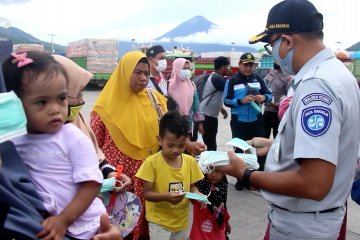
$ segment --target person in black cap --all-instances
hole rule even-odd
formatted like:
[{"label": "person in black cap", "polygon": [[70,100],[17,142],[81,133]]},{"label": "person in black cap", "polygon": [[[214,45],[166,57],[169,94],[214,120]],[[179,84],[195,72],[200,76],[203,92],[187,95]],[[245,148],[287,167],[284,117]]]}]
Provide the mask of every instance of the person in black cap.
[{"label": "person in black cap", "polygon": [[241,178],[245,187],[252,185],[261,189],[262,194],[269,204],[269,218],[268,233],[264,239],[337,239],[344,217],[346,208],[345,203],[349,196],[352,184],[360,139],[360,125],[356,124],[360,116],[360,92],[355,78],[342,63],[335,56],[332,50],[323,45],[323,17],[311,2],[304,0],[285,0],[274,6],[269,13],[265,30],[260,34],[250,39],[250,43],[265,42],[267,51],[272,54],[283,71],[288,74],[296,74],[292,83],[294,91],[293,98],[279,125],[278,134],[274,141],[263,138],[254,138],[249,143],[267,155],[265,172],[247,170],[245,163],[233,153],[229,151],[230,164],[216,169],[231,175]]},{"label": "person in black cap", "polygon": [[[248,140],[254,137],[264,137],[265,135],[264,123],[261,111],[261,103],[270,103],[272,99],[272,94],[261,77],[254,73],[255,59],[251,53],[245,53],[240,57],[239,64],[239,71],[226,82],[224,93],[224,104],[231,109],[231,119],[230,124],[233,138],[239,138],[244,140]],[[235,185],[236,190],[243,190],[242,180],[238,179]],[[265,158],[260,156],[258,159],[260,166],[260,170],[263,170]],[[236,149],[237,152],[242,150]]]},{"label": "person in black cap", "polygon": [[150,81],[149,81],[147,86],[148,88],[152,88],[156,90],[160,93],[165,96],[167,96],[167,83],[165,78],[162,72],[166,70],[167,66],[166,55],[166,53],[164,49],[161,45],[155,45],[151,47],[146,51],[146,55],[149,61],[150,65]]}]

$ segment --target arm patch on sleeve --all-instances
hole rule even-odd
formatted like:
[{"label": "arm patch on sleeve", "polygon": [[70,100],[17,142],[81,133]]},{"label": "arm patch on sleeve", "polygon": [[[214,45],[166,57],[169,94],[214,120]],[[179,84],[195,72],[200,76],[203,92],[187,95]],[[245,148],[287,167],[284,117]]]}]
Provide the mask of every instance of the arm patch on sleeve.
[{"label": "arm patch on sleeve", "polygon": [[309,107],[302,110],[301,118],[301,122],[303,130],[309,135],[315,137],[317,137],[323,135],[329,128],[331,124],[332,116],[331,110],[328,108],[320,106],[312,106],[314,107]]},{"label": "arm patch on sleeve", "polygon": [[320,93],[312,93],[306,96],[302,99],[303,104],[306,105],[312,102],[316,101],[320,101],[328,105],[330,105],[331,104],[333,100],[328,96],[326,94]]}]

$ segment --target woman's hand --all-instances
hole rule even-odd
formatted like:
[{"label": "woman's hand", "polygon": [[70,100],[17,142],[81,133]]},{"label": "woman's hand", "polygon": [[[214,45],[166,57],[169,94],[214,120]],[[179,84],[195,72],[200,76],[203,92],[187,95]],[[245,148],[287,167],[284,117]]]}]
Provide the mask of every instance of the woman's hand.
[{"label": "woman's hand", "polygon": [[272,144],[272,140],[267,138],[258,137],[254,137],[253,139],[247,141],[247,143],[256,149],[256,152],[257,156],[266,156]]},{"label": "woman's hand", "polygon": [[[130,189],[132,183],[130,178],[126,175],[122,173],[119,179],[116,179],[122,183],[122,188],[115,188],[114,190],[116,193],[120,193],[126,191]],[[107,178],[117,177],[116,176],[117,172],[112,172],[108,174]]]},{"label": "woman's hand", "polygon": [[206,148],[207,148],[205,144],[198,142],[192,142],[188,139],[186,142],[186,151],[193,156],[197,156],[198,155],[202,152],[206,150]]}]

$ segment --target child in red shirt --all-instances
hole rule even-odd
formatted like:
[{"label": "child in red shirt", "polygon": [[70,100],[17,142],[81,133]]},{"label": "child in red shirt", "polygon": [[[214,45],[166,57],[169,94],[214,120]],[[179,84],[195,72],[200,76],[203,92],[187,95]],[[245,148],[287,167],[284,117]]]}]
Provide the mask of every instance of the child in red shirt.
[{"label": "child in red shirt", "polygon": [[206,240],[223,240],[228,239],[227,236],[231,231],[231,227],[229,223],[229,219],[230,217],[226,207],[227,197],[227,190],[228,184],[226,175],[215,170],[210,173],[205,174],[205,178],[197,182],[196,185],[200,192],[208,196],[208,200],[212,203],[205,206],[201,203],[197,201],[192,201],[193,207],[193,222],[190,234],[190,239],[193,240],[199,239]]}]

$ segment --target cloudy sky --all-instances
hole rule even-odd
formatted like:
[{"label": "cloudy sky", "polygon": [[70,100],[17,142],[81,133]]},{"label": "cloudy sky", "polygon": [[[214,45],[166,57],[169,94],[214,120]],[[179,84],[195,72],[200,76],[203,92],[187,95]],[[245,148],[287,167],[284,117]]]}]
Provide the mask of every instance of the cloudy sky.
[{"label": "cloudy sky", "polygon": [[[54,34],[54,42],[65,45],[69,42],[79,40],[83,38],[112,38],[129,41],[134,38],[138,43],[149,42],[153,39],[160,36],[185,21],[197,15],[201,15],[219,26],[208,34],[201,34],[189,40],[206,43],[219,43],[241,45],[248,45],[248,38],[264,30],[268,11],[275,4],[280,0],[223,0],[219,1],[211,0],[85,0],[0,0],[0,24],[4,24],[4,18],[12,25],[42,40],[50,42],[52,37],[48,34]],[[359,18],[360,0],[310,0],[324,16],[324,23],[325,43],[332,48],[346,48],[360,41]],[[254,45],[259,48],[263,45]]]}]

